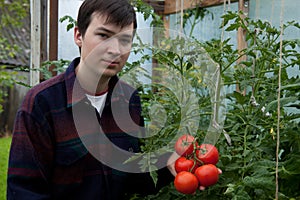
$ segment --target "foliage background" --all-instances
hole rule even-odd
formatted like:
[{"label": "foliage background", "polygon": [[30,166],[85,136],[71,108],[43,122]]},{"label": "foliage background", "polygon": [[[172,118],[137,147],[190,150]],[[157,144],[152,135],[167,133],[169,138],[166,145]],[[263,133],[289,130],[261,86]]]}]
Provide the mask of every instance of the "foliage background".
[{"label": "foliage background", "polygon": [[[195,43],[204,48],[212,59],[220,65],[225,87],[230,88],[240,88],[236,90],[228,90],[227,96],[228,104],[224,132],[216,144],[221,154],[220,162],[216,165],[224,171],[218,184],[204,191],[199,191],[194,195],[182,195],[175,191],[173,184],[165,188],[157,195],[149,196],[148,199],[275,199],[300,199],[300,153],[300,140],[299,89],[300,85],[299,70],[292,76],[288,76],[289,68],[299,69],[300,59],[299,48],[300,42],[298,38],[286,39],[281,36],[281,30],[284,34],[291,30],[300,28],[299,24],[295,21],[286,22],[280,27],[275,27],[269,22],[258,19],[242,18],[242,13],[228,11],[222,17],[223,21],[219,28],[229,32],[236,31],[241,27],[246,33],[247,48],[240,51],[231,43],[231,38],[224,40],[216,38],[203,42],[195,39]],[[195,68],[193,63],[186,61],[183,57],[167,52],[153,52],[156,59],[160,64],[173,66],[174,70],[197,83],[200,78],[191,73]],[[180,122],[179,112],[173,112],[179,109],[174,101],[172,109],[167,109],[169,118],[166,124],[167,129],[162,129],[162,134],[149,143],[145,142],[145,152],[152,149],[159,148],[161,144],[158,139],[170,141],[169,139]],[[203,16],[206,11],[199,9],[185,11],[185,22],[189,22],[192,31],[194,26]],[[166,44],[177,44],[176,48],[189,48],[188,44],[182,43],[176,38],[166,39]],[[171,102],[173,98],[164,93],[159,96],[164,96],[164,102]],[[153,24],[161,25],[159,17],[155,15]],[[203,139],[203,130],[199,130],[196,134],[197,138]],[[155,98],[156,94],[149,94],[145,100]],[[243,56],[247,56],[247,60],[237,61]],[[199,108],[206,108],[203,103]],[[154,166],[156,161],[150,161]],[[194,33],[188,33],[191,37]],[[147,102],[143,105],[147,108]]]},{"label": "foliage background", "polygon": [[[9,26],[11,27],[18,28],[23,25],[23,19],[28,15],[29,11],[29,0],[18,0],[7,3],[8,2],[4,0],[0,0],[0,32],[2,32],[1,30]],[[6,70],[8,66],[0,64],[0,113],[3,112],[3,107],[4,99],[8,96],[6,88],[13,87],[14,84],[18,82],[17,80],[21,80],[24,78],[18,75],[17,71],[12,71]],[[5,61],[14,58],[21,50],[18,44],[10,42],[3,34],[0,34],[0,60]],[[0,136],[2,135],[0,132]]]}]

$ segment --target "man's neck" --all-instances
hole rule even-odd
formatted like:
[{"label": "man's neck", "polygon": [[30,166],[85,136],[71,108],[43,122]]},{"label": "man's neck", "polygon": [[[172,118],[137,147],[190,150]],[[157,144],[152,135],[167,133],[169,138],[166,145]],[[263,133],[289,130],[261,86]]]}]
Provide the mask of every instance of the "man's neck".
[{"label": "man's neck", "polygon": [[82,88],[88,92],[86,93],[88,93],[92,95],[96,95],[107,91],[108,89],[108,85],[110,78],[111,77],[107,77],[103,76],[99,79],[99,77],[95,76],[96,75],[92,73],[86,70],[85,70],[79,66],[78,65],[75,69],[76,76]]}]

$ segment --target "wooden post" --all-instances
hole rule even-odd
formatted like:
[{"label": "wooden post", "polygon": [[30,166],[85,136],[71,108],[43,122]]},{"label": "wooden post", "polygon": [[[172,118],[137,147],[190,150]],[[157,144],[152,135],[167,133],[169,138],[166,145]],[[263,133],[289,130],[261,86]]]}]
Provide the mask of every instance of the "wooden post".
[{"label": "wooden post", "polygon": [[30,0],[31,16],[31,46],[30,67],[30,86],[34,86],[40,82],[40,73],[38,70],[39,66],[40,68],[41,60],[41,0]]},{"label": "wooden post", "polygon": [[[40,62],[41,62],[39,67],[41,67],[42,63],[48,59],[48,39],[49,41],[48,32],[48,11],[48,0],[40,0],[41,4],[40,12],[41,18],[41,37],[40,56]],[[40,77],[40,82],[44,80],[43,74],[41,72],[39,79]]]},{"label": "wooden post", "polygon": [[[247,43],[245,38],[246,36],[246,32],[243,28],[239,27],[237,33],[237,47],[240,54],[244,53],[242,51],[247,48]],[[249,6],[248,3],[250,3],[246,0],[239,0],[238,9],[244,13],[241,16],[242,20],[243,19],[247,16],[244,14],[248,14],[249,10]],[[237,64],[241,63],[242,61],[246,61],[247,57],[248,56],[244,55],[237,60]],[[236,85],[236,90],[237,92],[241,92],[244,96],[246,93],[245,89],[244,91],[242,91],[240,90],[239,85]]]},{"label": "wooden post", "polygon": [[170,23],[170,16],[168,16],[164,15],[163,17],[165,32],[165,37],[168,38],[169,38]]},{"label": "wooden post", "polygon": [[[245,37],[246,37],[246,32],[242,27],[238,28],[237,37],[237,45],[239,52],[240,52],[246,48],[247,48],[247,45]],[[246,7],[245,5],[246,1],[244,0],[239,0],[238,9],[244,13],[244,14],[241,15],[241,17],[243,20],[246,16],[244,15],[247,14],[249,10],[248,11],[248,6]],[[238,61],[238,63],[239,63],[246,60],[246,56],[242,56]]]},{"label": "wooden post", "polygon": [[[49,16],[50,14],[49,21],[49,50],[48,48],[49,54],[49,61],[52,61],[57,60],[58,48],[58,0],[50,0],[49,9]],[[50,66],[50,71],[51,71],[53,76],[57,74],[57,73],[55,70],[54,72],[55,66]]]}]

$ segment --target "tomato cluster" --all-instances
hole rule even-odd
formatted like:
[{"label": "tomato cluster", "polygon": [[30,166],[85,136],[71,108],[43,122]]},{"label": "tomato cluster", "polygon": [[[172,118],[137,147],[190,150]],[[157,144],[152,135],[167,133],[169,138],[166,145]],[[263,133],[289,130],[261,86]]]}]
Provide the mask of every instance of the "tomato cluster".
[{"label": "tomato cluster", "polygon": [[216,167],[216,165],[219,159],[219,154],[218,150],[214,145],[210,144],[203,144],[199,145],[195,138],[191,135],[186,134],[179,137],[176,142],[174,147],[176,152],[180,157],[175,161],[175,170],[177,173],[175,177],[174,184],[176,190],[184,194],[192,194],[196,192],[197,188],[202,190],[217,183],[221,170]]}]

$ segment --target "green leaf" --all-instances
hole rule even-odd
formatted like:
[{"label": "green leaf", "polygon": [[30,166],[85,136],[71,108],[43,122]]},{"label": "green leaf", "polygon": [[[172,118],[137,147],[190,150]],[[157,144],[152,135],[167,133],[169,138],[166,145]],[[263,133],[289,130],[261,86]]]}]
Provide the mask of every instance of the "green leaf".
[{"label": "green leaf", "polygon": [[[282,98],[280,99],[280,103],[281,107],[282,107],[290,103],[293,103],[297,101],[298,99],[298,97],[285,97],[287,98]],[[266,106],[266,111],[275,111],[277,108],[278,102],[279,101],[275,100],[271,102]]]},{"label": "green leaf", "polygon": [[155,186],[157,185],[158,178],[158,174],[157,171],[153,171],[155,170],[151,171],[150,170],[150,175],[153,181]]},{"label": "green leaf", "polygon": [[232,24],[230,25],[224,30],[229,31],[237,30],[240,26],[236,24]]},{"label": "green leaf", "polygon": [[281,86],[281,90],[284,90],[292,88],[300,88],[300,83],[294,83],[296,84],[291,84],[283,86]]},{"label": "green leaf", "polygon": [[246,97],[242,94],[239,92],[234,91],[233,95],[235,98],[237,102],[238,103],[242,105],[246,103],[247,101],[246,102]]},{"label": "green leaf", "polygon": [[134,161],[142,157],[143,154],[139,153],[140,154],[137,154],[131,157],[124,161],[124,164],[126,164],[130,162]]}]

